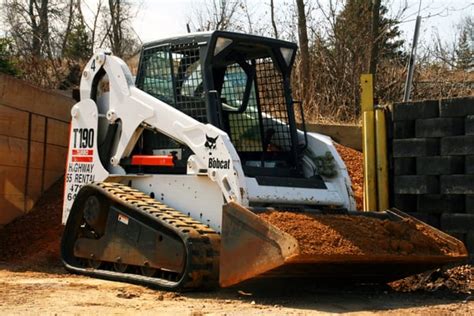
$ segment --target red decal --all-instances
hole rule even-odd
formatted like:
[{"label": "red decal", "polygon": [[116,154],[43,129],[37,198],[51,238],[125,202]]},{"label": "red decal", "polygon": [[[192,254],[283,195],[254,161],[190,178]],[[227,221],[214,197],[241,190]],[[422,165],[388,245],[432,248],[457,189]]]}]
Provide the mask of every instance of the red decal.
[{"label": "red decal", "polygon": [[73,156],[72,158],[72,162],[93,162],[93,157],[91,156]]},{"label": "red decal", "polygon": [[75,156],[75,155],[82,156],[89,156],[93,155],[93,150],[91,149],[72,149],[72,155]]}]

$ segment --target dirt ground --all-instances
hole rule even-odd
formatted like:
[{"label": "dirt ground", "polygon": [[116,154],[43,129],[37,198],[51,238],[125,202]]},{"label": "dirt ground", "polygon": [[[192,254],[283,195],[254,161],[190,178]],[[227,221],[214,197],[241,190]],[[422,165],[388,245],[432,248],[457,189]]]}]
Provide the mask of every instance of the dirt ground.
[{"label": "dirt ground", "polygon": [[0,264],[0,314],[100,314],[105,315],[138,313],[142,314],[209,315],[258,315],[262,314],[287,315],[320,315],[338,313],[346,313],[352,315],[370,315],[374,313],[390,314],[445,315],[451,314],[466,315],[474,315],[474,303],[473,296],[469,294],[458,294],[445,290],[433,292],[422,291],[411,293],[396,292],[387,286],[373,285],[358,286],[354,285],[316,284],[308,282],[258,280],[232,288],[200,293],[171,293],[123,283],[106,281],[68,274],[58,263],[49,262],[46,266],[25,267]]},{"label": "dirt ground", "polygon": [[[262,314],[311,315],[342,313],[353,315],[391,314],[444,315],[452,314],[465,315],[474,315],[473,280],[474,270],[470,265],[450,270],[440,270],[417,276],[390,285],[369,285],[327,284],[313,281],[275,280],[257,280],[226,289],[205,292],[173,293],[117,282],[107,281],[69,274],[62,266],[59,259],[59,243],[62,230],[60,223],[62,184],[60,180],[37,204],[29,214],[0,229],[0,314],[22,315],[27,314],[92,314],[111,315],[135,313],[161,315],[258,315]],[[360,176],[360,161],[356,159],[347,165],[353,177],[357,200],[361,201]]]}]

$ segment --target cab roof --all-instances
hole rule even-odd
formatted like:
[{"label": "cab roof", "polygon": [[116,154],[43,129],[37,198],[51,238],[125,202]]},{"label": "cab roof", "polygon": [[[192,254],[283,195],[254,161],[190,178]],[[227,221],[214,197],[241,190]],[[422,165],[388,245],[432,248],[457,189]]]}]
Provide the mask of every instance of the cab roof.
[{"label": "cab roof", "polygon": [[297,45],[292,42],[266,37],[241,33],[232,32],[216,30],[217,31],[201,32],[189,33],[181,35],[172,36],[143,44],[144,49],[165,45],[182,45],[194,43],[204,44],[215,43],[218,37],[222,37],[237,41],[277,47],[286,47],[296,49]]}]

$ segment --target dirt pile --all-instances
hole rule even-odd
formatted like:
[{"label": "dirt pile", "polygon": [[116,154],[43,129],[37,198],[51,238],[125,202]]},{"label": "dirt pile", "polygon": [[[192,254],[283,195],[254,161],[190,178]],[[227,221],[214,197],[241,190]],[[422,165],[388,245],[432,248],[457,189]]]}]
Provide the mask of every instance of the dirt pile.
[{"label": "dirt pile", "polygon": [[363,216],[331,215],[317,215],[306,213],[280,212],[274,211],[260,214],[261,218],[293,236],[298,240],[302,254],[341,255],[406,255],[410,254],[425,255],[439,255],[448,254],[452,251],[446,243],[432,235],[429,230],[417,230],[420,225],[408,219],[398,222],[384,220]]},{"label": "dirt pile", "polygon": [[61,224],[62,202],[64,180],[60,179],[47,191],[41,197],[30,212],[10,223],[0,230],[0,262],[8,263],[35,264],[41,265],[42,264],[59,263],[59,246],[63,228]]},{"label": "dirt pile", "polygon": [[363,206],[363,154],[356,150],[334,143],[337,150],[341,156],[346,165],[348,172],[352,182],[352,189],[354,193],[354,197],[357,205],[357,210],[362,210]]},{"label": "dirt pile", "polygon": [[389,284],[394,290],[402,292],[426,291],[431,292],[442,290],[448,290],[457,293],[461,293],[470,294],[474,292],[474,267],[469,265],[465,265],[451,268],[438,269],[424,273],[412,276],[406,278]]}]

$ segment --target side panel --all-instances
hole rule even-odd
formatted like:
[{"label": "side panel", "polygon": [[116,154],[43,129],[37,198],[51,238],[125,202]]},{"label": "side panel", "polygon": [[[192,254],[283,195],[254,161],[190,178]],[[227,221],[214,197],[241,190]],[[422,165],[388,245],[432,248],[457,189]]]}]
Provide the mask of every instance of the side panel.
[{"label": "side panel", "polygon": [[338,190],[338,187],[331,183],[326,183],[328,189],[315,189],[307,188],[272,186],[265,186],[259,185],[255,178],[246,177],[249,199],[250,203],[264,203],[285,204],[308,205],[323,205],[346,206],[346,202],[343,198]]},{"label": "side panel", "polygon": [[65,181],[62,223],[65,224],[71,208],[77,194],[81,187],[93,181],[102,181],[108,176],[108,172],[104,169],[100,161],[97,146],[97,129],[98,115],[96,103],[90,99],[86,99],[74,105],[71,111],[72,117],[67,162],[65,173]]},{"label": "side panel", "polygon": [[221,233],[222,209],[224,203],[224,197],[222,192],[217,183],[213,181],[206,176],[188,175],[151,175],[143,177],[132,179],[132,187],[152,196],[157,200],[171,207],[188,215],[204,224],[208,225],[216,231]]},{"label": "side panel", "polygon": [[[337,192],[344,203],[341,205],[349,210],[356,210],[356,206],[351,186],[351,180],[344,162],[337,151],[330,137],[316,133],[307,133],[308,141],[308,150],[312,151],[317,156],[322,156],[329,152],[334,159],[334,161],[337,172],[336,176],[331,178],[323,177],[327,187],[331,191]],[[302,133],[300,133],[300,137],[302,137]]]}]

